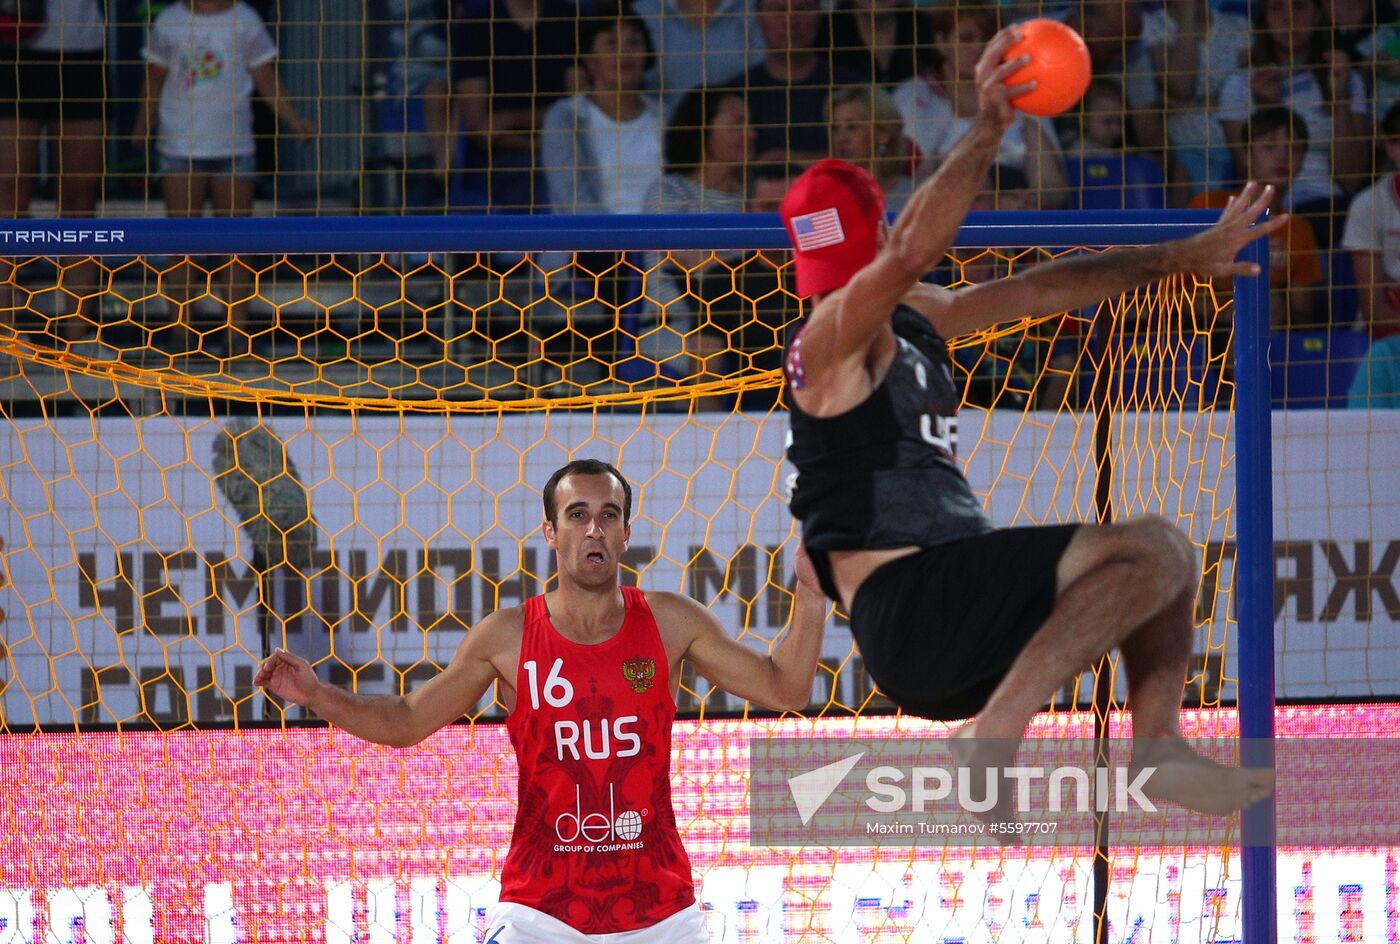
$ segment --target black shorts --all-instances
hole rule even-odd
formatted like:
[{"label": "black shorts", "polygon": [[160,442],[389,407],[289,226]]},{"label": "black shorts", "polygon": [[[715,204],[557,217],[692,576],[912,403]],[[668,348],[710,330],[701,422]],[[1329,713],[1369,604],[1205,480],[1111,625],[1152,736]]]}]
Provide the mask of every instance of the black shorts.
[{"label": "black shorts", "polygon": [[933,547],[882,566],[863,581],[852,604],[851,627],[867,668],[882,692],[908,713],[937,720],[970,718],[979,712],[1024,647],[1049,616],[1057,596],[1056,568],[1078,525],[1003,529]]},{"label": "black shorts", "polygon": [[104,56],[102,52],[61,53],[0,44],[0,118],[35,120],[46,124],[61,119],[71,121],[101,119],[104,114],[106,91]]}]

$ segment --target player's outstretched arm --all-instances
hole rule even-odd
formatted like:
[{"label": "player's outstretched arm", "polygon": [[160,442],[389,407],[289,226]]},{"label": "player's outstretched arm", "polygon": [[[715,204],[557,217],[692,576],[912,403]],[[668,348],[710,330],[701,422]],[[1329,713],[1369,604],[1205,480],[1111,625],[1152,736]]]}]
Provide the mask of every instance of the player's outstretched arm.
[{"label": "player's outstretched arm", "polygon": [[405,696],[359,695],[321,681],[306,659],[279,648],[261,664],[253,682],[283,700],[308,708],[328,723],[369,741],[394,747],[405,747],[416,743],[464,714],[481,699],[498,674],[486,650],[494,634],[490,623],[501,615],[492,615],[471,630],[443,671]]},{"label": "player's outstretched arm", "polygon": [[1288,214],[1278,214],[1258,222],[1273,199],[1273,188],[1250,182],[1233,198],[1214,227],[1191,237],[1152,246],[1118,249],[1104,253],[1068,257],[1027,269],[1012,277],[966,287],[943,295],[951,300],[928,316],[945,338],[963,334],[1012,319],[1048,315],[1092,305],[1172,274],[1187,272],[1210,277],[1257,275],[1257,264],[1235,261],[1241,249],[1255,239],[1266,237],[1287,224]]},{"label": "player's outstretched arm", "polygon": [[681,594],[657,594],[667,611],[657,617],[679,620],[691,640],[684,656],[702,676],[721,689],[763,707],[781,711],[802,710],[809,702],[829,606],[820,588],[814,568],[804,549],[799,546],[796,565],[797,583],[791,621],[771,655],[764,656],[731,638],[710,612],[698,602]]}]

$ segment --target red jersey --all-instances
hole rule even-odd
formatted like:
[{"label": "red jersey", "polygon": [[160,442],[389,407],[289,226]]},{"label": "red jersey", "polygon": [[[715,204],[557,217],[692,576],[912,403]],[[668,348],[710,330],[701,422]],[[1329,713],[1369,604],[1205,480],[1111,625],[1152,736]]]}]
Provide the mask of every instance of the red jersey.
[{"label": "red jersey", "polygon": [[669,686],[668,661],[656,623],[640,589],[622,587],[626,615],[619,633],[605,642],[588,646],[567,640],[552,626],[543,595],[527,600],[514,707],[506,723],[519,763],[518,809],[511,846],[502,872],[501,901],[521,904],[545,913],[586,934],[614,933],[649,927],[695,902],[692,869],[676,828],[670,793],[671,730],[676,708]]}]

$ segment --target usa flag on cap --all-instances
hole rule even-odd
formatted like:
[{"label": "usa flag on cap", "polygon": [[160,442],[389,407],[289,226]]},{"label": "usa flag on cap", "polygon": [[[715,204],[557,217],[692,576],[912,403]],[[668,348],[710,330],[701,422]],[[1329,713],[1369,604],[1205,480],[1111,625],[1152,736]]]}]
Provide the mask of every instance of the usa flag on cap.
[{"label": "usa flag on cap", "polygon": [[842,243],[845,239],[838,212],[834,207],[816,212],[793,217],[791,224],[798,251],[806,252]]}]

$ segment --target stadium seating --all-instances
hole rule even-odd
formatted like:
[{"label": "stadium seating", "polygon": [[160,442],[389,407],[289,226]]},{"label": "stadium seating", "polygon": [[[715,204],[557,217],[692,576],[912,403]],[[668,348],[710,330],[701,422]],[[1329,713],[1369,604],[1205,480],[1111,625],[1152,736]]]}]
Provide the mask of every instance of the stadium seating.
[{"label": "stadium seating", "polygon": [[1271,338],[1271,379],[1274,408],[1293,409],[1345,408],[1350,384],[1369,346],[1369,337],[1365,332],[1345,330],[1324,331],[1276,331]]},{"label": "stadium seating", "polygon": [[1165,178],[1162,169],[1156,162],[1142,156],[1114,154],[1066,158],[1066,175],[1070,198],[1069,207],[1073,209],[1159,209],[1166,206]]}]

